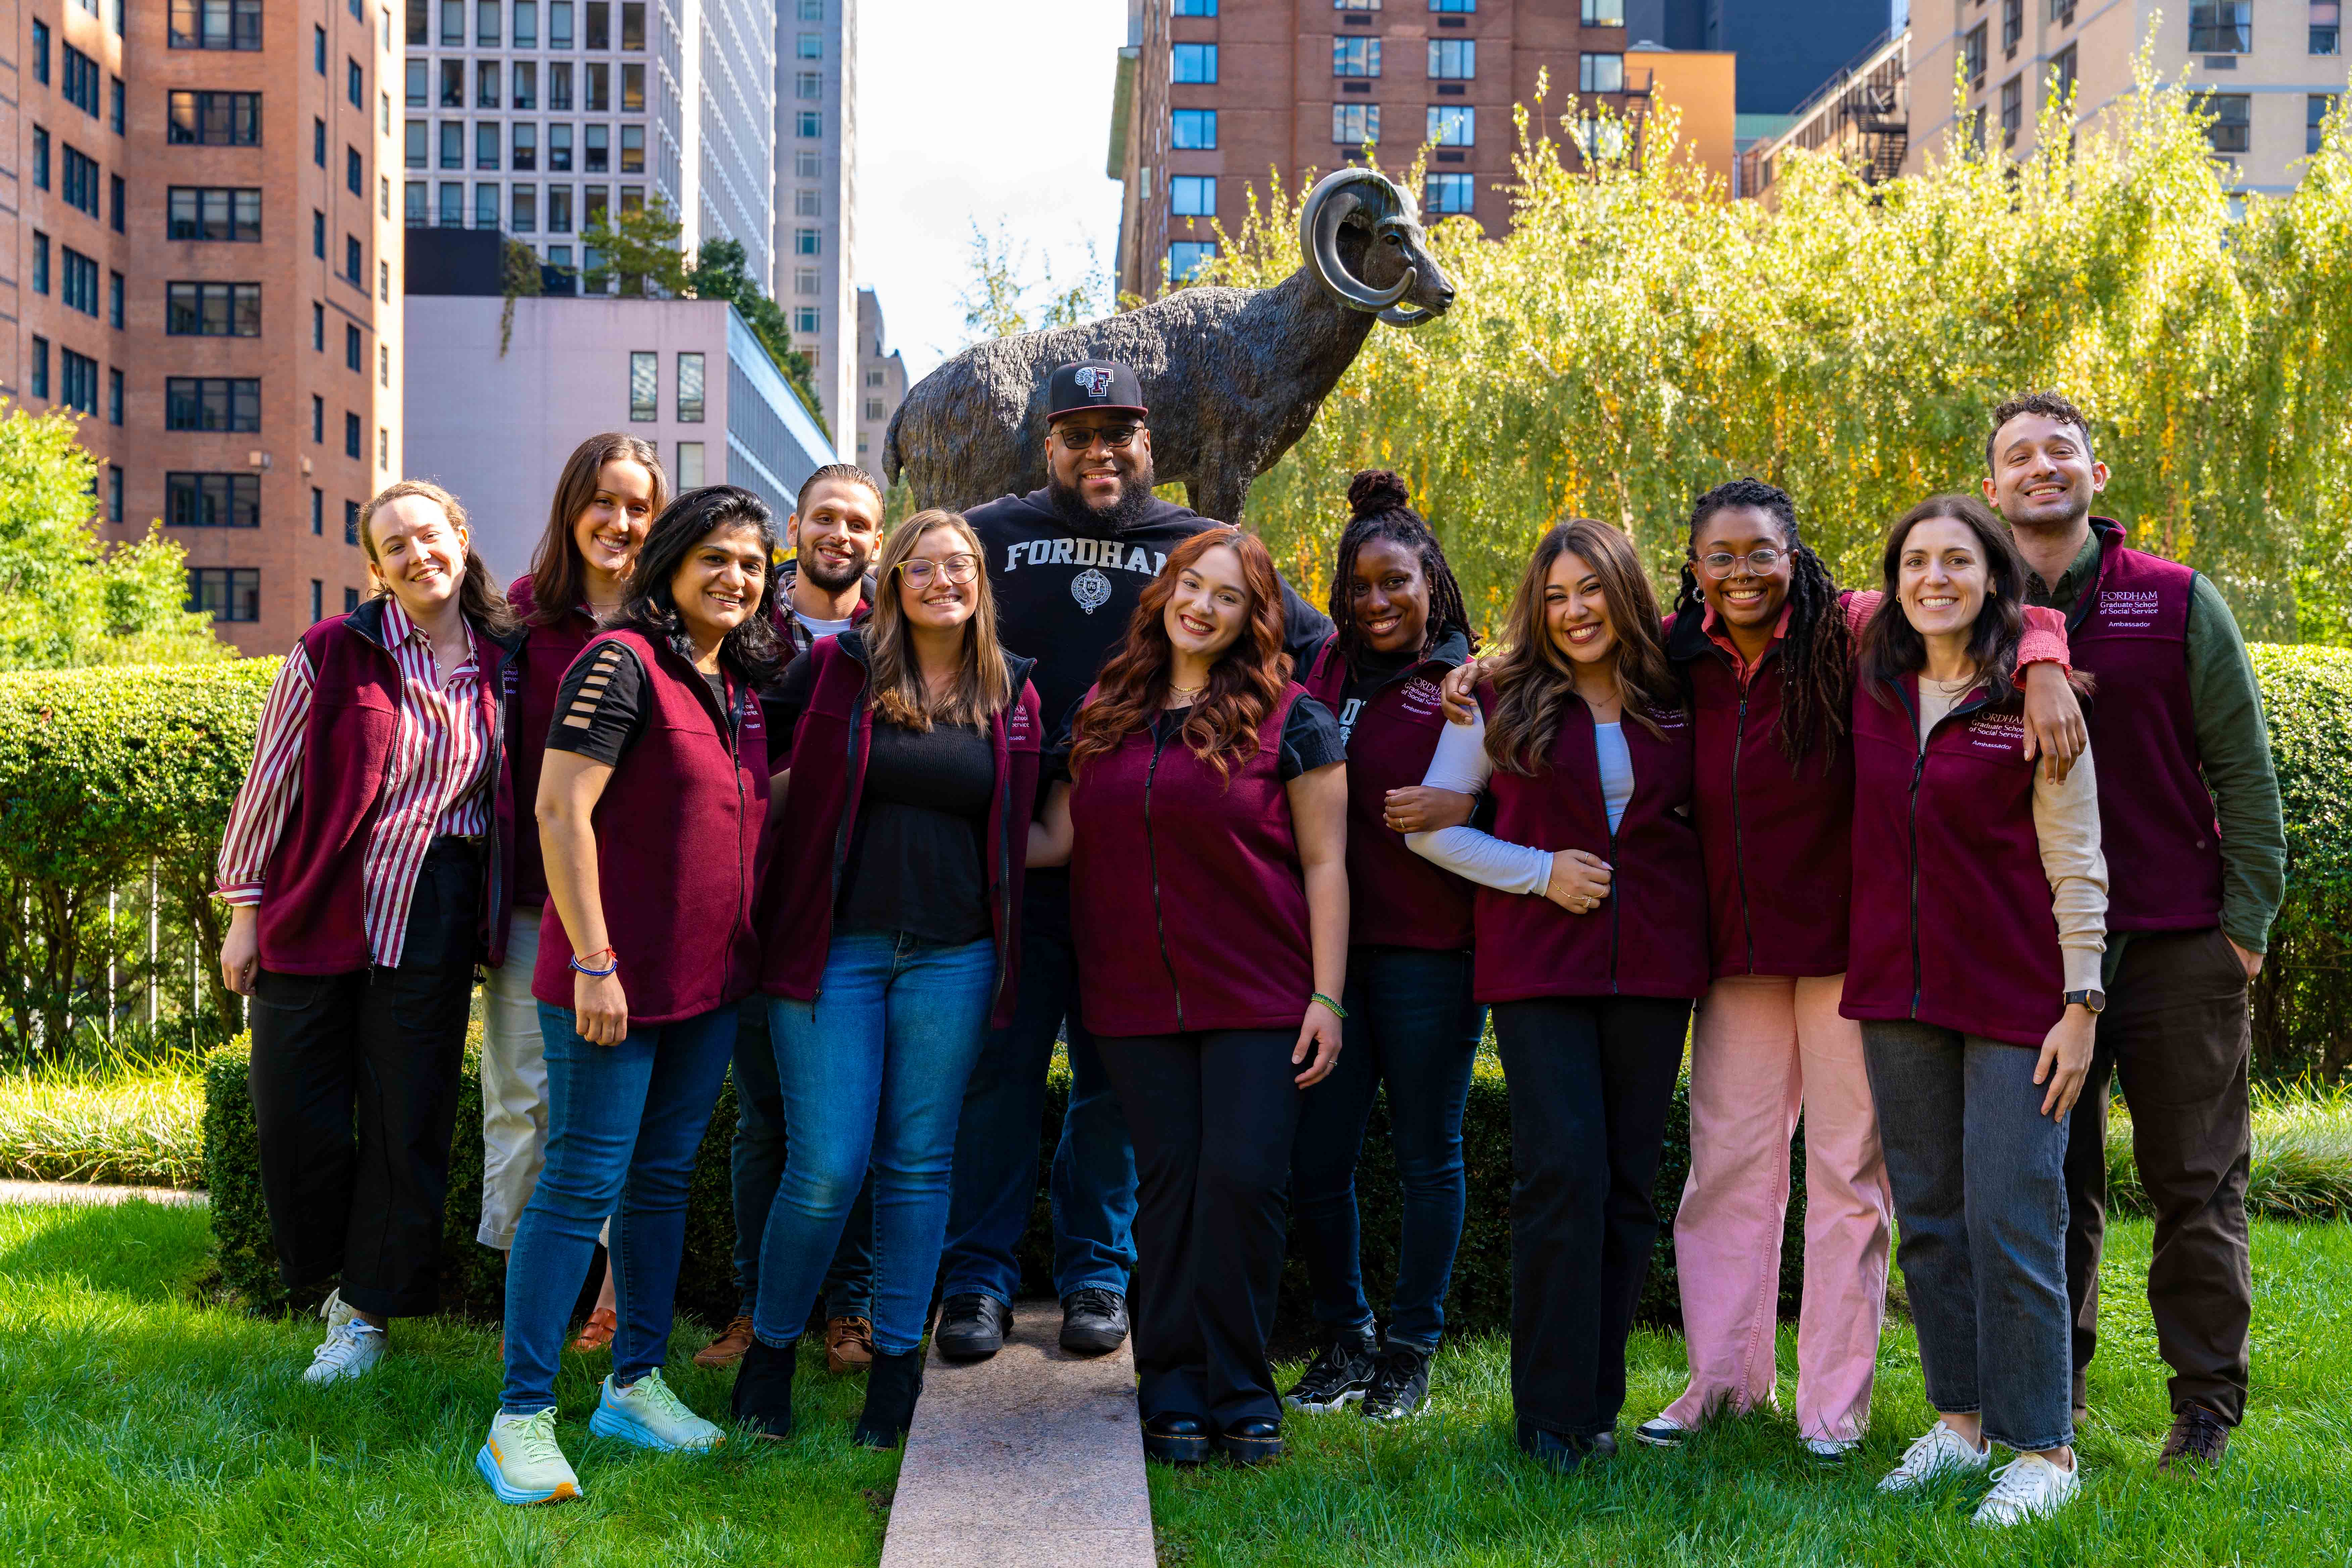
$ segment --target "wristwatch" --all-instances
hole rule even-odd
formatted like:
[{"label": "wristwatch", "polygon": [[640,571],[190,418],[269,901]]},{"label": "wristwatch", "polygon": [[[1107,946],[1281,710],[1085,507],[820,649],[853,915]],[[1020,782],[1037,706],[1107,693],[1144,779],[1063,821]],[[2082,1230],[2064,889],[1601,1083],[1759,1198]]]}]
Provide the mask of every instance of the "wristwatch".
[{"label": "wristwatch", "polygon": [[2088,1008],[2095,1016],[2103,1012],[2107,1002],[2103,991],[2096,989],[2087,989],[2065,992],[2061,999],[2066,1005],[2082,1005]]}]

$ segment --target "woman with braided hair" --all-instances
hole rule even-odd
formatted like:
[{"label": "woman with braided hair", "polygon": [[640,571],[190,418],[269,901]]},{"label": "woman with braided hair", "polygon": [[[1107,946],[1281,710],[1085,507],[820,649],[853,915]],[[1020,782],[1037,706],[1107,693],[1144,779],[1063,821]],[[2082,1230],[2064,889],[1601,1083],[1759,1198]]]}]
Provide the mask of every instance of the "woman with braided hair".
[{"label": "woman with braided hair", "polygon": [[[1294,1229],[1306,1257],[1313,1309],[1327,1344],[1284,1401],[1298,1411],[1334,1411],[1359,1400],[1367,1418],[1402,1419],[1423,1405],[1466,1203],[1461,1126],[1484,1012],[1470,994],[1474,885],[1412,853],[1388,819],[1421,790],[1444,721],[1437,686],[1476,648],[1461,593],[1437,541],[1396,474],[1372,469],[1357,475],[1348,492],[1352,514],[1339,540],[1328,605],[1334,626],[1300,683],[1338,715],[1349,761],[1347,859],[1351,910],[1341,1052],[1330,1079],[1304,1096],[1290,1171]],[[1397,1273],[1383,1344],[1363,1288],[1355,1175],[1375,1090],[1386,1083],[1402,1208]]]},{"label": "woman with braided hair", "polygon": [[[1706,868],[1712,980],[1697,1008],[1691,1042],[1691,1168],[1674,1227],[1691,1375],[1684,1394],[1635,1434],[1652,1446],[1676,1447],[1712,1416],[1775,1404],[1774,1330],[1789,1185],[1789,1145],[1801,1109],[1806,1131],[1805,1251],[1795,1411],[1804,1447],[1822,1461],[1840,1460],[1864,1435],[1885,1298],[1891,1201],[1858,1024],[1839,1015],[1847,956],[1854,783],[1849,726],[1857,630],[1879,595],[1843,593],[1801,535],[1791,498],[1769,483],[1742,478],[1711,489],[1697,501],[1665,649],[1688,689],[1696,731],[1695,818]],[[2018,658],[2030,694],[2026,757],[2043,751],[2060,770],[2080,751],[2079,710],[2065,683],[2063,623],[2053,615],[2030,627]]]}]

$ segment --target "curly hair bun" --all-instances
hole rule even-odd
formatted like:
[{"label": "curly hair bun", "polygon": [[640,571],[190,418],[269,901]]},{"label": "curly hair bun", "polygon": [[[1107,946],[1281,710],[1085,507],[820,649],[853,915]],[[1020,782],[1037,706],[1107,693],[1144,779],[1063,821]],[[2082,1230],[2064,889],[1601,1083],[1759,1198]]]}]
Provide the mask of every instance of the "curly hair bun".
[{"label": "curly hair bun", "polygon": [[1349,488],[1348,496],[1353,518],[1360,519],[1395,510],[1409,510],[1411,507],[1409,492],[1404,481],[1395,472],[1373,469],[1358,472]]}]

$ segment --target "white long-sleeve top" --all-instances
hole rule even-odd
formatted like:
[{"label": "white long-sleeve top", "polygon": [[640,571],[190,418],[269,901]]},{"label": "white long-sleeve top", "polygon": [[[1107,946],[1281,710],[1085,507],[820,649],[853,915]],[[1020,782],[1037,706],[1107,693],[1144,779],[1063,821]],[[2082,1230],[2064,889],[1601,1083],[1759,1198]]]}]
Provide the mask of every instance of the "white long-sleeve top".
[{"label": "white long-sleeve top", "polygon": [[[1549,884],[1553,856],[1549,850],[1514,844],[1467,825],[1405,836],[1407,846],[1415,853],[1471,881],[1510,893],[1542,896]],[[1484,712],[1475,710],[1469,724],[1445,723],[1423,780],[1424,786],[1474,795],[1484,793],[1494,770],[1485,742]]]}]

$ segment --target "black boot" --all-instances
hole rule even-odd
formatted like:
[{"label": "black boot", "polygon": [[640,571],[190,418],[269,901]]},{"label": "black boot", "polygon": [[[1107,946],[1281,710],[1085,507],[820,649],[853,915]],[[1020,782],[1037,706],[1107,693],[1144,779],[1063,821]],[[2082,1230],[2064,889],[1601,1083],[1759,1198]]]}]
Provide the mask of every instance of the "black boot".
[{"label": "black boot", "polygon": [[892,1448],[910,1428],[913,1413],[922,1389],[924,1350],[919,1345],[914,1350],[893,1353],[877,1348],[870,1366],[864,1408],[852,1431],[852,1440],[860,1447],[881,1449]]},{"label": "black boot", "polygon": [[740,1363],[731,1399],[731,1408],[735,1420],[761,1436],[779,1439],[791,1436],[794,1425],[792,1396],[796,1352],[791,1347],[778,1349],[754,1338]]}]

